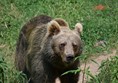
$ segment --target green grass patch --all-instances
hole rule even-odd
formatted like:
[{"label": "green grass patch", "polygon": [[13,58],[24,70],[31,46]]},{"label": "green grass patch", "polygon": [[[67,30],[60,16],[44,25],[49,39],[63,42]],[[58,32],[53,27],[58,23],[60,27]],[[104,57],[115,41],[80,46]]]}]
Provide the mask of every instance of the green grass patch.
[{"label": "green grass patch", "polygon": [[[48,15],[54,18],[58,17],[63,18],[69,23],[71,29],[72,28],[73,28],[77,22],[79,22],[83,23],[84,28],[82,36],[82,38],[84,42],[85,48],[84,47],[85,54],[88,53],[86,54],[98,53],[109,48],[118,47],[116,46],[118,43],[118,35],[117,37],[118,29],[117,25],[118,26],[117,22],[118,16],[118,9],[117,5],[118,5],[115,0],[96,0],[98,1],[91,0],[87,1],[83,0],[76,1],[78,0],[64,0],[60,1],[56,0],[33,0],[3,0],[5,1],[0,1],[0,10],[1,8],[0,17],[0,24],[1,22],[0,29],[0,43],[3,44],[7,44],[11,46],[14,48],[17,40],[19,31],[23,25],[24,24],[30,19],[35,16],[43,14]],[[95,47],[95,44],[100,41],[105,41],[105,46],[101,46]],[[97,10],[95,9],[97,5],[98,5],[101,4],[104,6],[104,10]]]}]

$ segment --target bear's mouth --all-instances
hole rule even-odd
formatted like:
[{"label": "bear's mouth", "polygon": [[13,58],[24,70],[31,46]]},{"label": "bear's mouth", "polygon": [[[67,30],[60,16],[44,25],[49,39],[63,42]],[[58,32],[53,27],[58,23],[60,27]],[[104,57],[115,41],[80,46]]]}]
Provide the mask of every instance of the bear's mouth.
[{"label": "bear's mouth", "polygon": [[67,65],[69,65],[73,63],[74,61],[74,59],[69,60],[71,59],[67,59],[63,61],[65,62],[64,63]]},{"label": "bear's mouth", "polygon": [[67,64],[71,64],[74,60],[74,56],[67,56],[64,58],[64,62]]}]

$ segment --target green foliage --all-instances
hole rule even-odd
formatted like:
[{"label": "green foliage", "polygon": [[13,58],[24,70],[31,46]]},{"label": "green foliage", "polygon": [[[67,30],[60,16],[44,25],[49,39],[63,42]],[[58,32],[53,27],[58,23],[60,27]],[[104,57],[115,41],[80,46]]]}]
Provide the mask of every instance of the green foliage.
[{"label": "green foliage", "polygon": [[104,61],[101,65],[99,69],[100,71],[100,73],[98,75],[94,76],[89,73],[88,75],[92,78],[91,79],[89,82],[86,83],[118,83],[118,56],[116,56],[114,57],[109,60]]},{"label": "green foliage", "polygon": [[21,72],[19,72],[12,68],[8,67],[8,65],[1,56],[0,59],[0,83],[26,83],[26,76]]},{"label": "green foliage", "polygon": [[68,73],[72,73],[76,74],[80,72],[82,70],[79,68],[76,70],[71,70],[66,72],[62,74],[62,76],[68,74]]}]

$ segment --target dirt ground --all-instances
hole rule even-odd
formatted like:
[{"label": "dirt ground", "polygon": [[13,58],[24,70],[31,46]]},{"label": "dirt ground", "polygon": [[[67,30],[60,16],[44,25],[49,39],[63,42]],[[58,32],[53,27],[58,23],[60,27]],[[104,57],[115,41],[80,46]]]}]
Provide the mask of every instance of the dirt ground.
[{"label": "dirt ground", "polygon": [[[103,54],[98,57],[93,57],[90,60],[85,63],[82,63],[80,67],[81,69],[84,70],[84,68],[88,68],[89,67],[89,69],[92,74],[92,75],[95,75],[99,73],[99,70],[98,69],[101,63],[103,60],[106,60],[109,59],[110,57],[112,57],[112,56],[116,56],[116,50],[113,50],[112,53],[109,54]],[[82,72],[80,72],[79,82],[78,83],[86,83],[87,77],[85,74],[83,74]],[[56,79],[56,83],[60,83],[60,82],[58,78]],[[95,62],[91,61],[94,60]],[[96,62],[96,63],[95,62]],[[84,77],[83,77],[84,76]]]}]

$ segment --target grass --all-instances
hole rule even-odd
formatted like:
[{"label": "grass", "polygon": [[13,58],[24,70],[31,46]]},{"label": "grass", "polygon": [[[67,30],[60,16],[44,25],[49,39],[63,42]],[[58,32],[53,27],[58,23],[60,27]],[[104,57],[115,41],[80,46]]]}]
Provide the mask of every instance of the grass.
[{"label": "grass", "polygon": [[[10,67],[12,68],[13,67],[14,59],[14,55],[16,43],[18,36],[20,30],[25,23],[30,19],[35,16],[43,14],[48,15],[54,18],[58,17],[63,18],[69,23],[71,29],[73,29],[75,25],[77,22],[81,22],[82,23],[84,28],[82,36],[82,39],[84,43],[84,50],[83,55],[84,57],[88,57],[94,55],[96,55],[104,51],[111,51],[109,50],[114,49],[118,50],[118,15],[118,4],[116,0],[60,0],[62,1],[56,0],[0,0],[0,56],[2,56]],[[96,5],[97,7],[99,4],[103,5],[105,8],[102,10],[96,9]],[[97,46],[95,45],[100,42],[101,40],[104,43]]]}]

